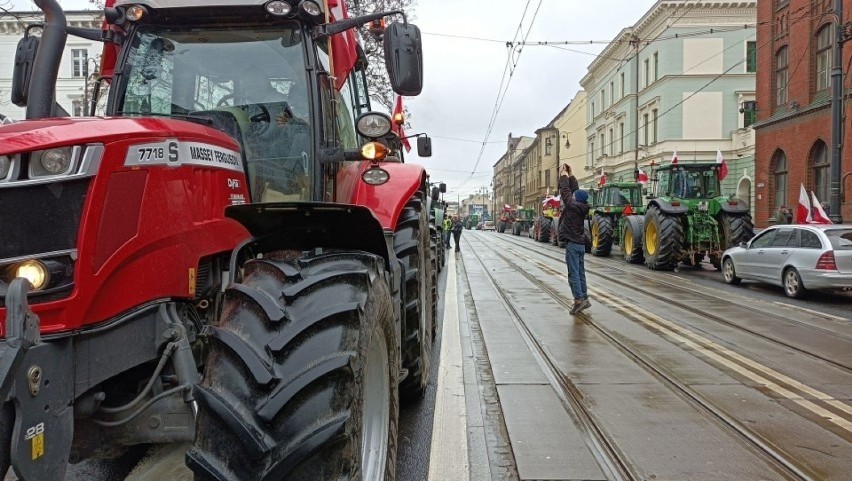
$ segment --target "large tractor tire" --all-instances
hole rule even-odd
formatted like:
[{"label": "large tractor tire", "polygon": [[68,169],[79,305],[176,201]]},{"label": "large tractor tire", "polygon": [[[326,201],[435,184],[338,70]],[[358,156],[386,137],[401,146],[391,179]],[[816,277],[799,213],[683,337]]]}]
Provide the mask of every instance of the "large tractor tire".
[{"label": "large tractor tire", "polygon": [[591,254],[597,257],[608,257],[611,252],[613,241],[613,220],[611,216],[602,215],[595,213],[591,221],[591,238],[592,236]]},{"label": "large tractor tire", "polygon": [[209,353],[202,382],[192,390],[199,407],[194,445],[186,454],[186,463],[200,480],[289,480],[394,479],[397,447],[398,398],[397,383],[400,370],[391,296],[385,280],[385,267],[380,257],[359,251],[279,251],[245,263],[243,281],[227,288],[220,324],[208,328]]},{"label": "large tractor tire", "polygon": [[644,221],[644,217],[637,215],[625,216],[624,228],[622,233],[621,246],[625,261],[634,264],[641,264],[644,260],[644,254],[642,244]]},{"label": "large tractor tire", "polygon": [[721,230],[720,235],[720,239],[722,243],[720,251],[723,251],[731,247],[736,246],[751,239],[754,235],[754,225],[750,214],[737,215],[724,213],[721,213],[718,220]]},{"label": "large tractor tire", "polygon": [[540,222],[539,235],[537,241],[542,242],[549,242],[551,233],[552,222],[550,218],[543,217]]},{"label": "large tractor tire", "polygon": [[650,206],[645,214],[644,233],[642,242],[645,260],[645,264],[650,268],[656,270],[674,270],[681,256],[684,242],[684,233],[681,218],[676,215],[668,215],[655,206]]},{"label": "large tractor tire", "polygon": [[585,253],[590,254],[592,250],[592,241],[590,221],[589,219],[584,219],[584,227],[585,249]]},{"label": "large tractor tire", "polygon": [[402,368],[409,372],[400,385],[400,396],[405,400],[419,399],[426,391],[430,371],[431,361],[433,320],[431,296],[432,288],[431,263],[429,259],[429,247],[428,226],[420,197],[416,195],[407,204],[400,216],[394,236],[394,251],[403,268],[402,287]]}]

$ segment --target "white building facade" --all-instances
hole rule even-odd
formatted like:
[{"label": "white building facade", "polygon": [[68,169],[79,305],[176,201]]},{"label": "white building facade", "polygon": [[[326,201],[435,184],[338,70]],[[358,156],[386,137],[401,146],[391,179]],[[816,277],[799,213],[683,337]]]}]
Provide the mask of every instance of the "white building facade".
[{"label": "white building facade", "polygon": [[[56,85],[56,102],[72,116],[83,116],[87,108],[85,98],[91,86],[91,81],[98,68],[98,62],[103,44],[68,35]],[[0,18],[0,114],[15,120],[24,119],[25,109],[12,104],[10,96],[14,63],[18,41],[23,37],[27,25],[40,23],[42,18],[32,12],[13,12]],[[76,27],[100,29],[102,24],[100,11],[65,11],[68,25]],[[34,32],[37,36],[41,32],[36,28]]]}]

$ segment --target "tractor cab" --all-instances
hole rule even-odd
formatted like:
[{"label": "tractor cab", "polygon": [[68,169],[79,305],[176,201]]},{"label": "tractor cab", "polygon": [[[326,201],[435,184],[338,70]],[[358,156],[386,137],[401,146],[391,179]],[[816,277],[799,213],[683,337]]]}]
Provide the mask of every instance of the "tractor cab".
[{"label": "tractor cab", "polygon": [[700,164],[670,165],[659,167],[656,173],[655,192],[658,197],[674,197],[682,199],[707,199],[721,196],[721,187],[717,172],[718,168],[715,163],[702,163]]}]

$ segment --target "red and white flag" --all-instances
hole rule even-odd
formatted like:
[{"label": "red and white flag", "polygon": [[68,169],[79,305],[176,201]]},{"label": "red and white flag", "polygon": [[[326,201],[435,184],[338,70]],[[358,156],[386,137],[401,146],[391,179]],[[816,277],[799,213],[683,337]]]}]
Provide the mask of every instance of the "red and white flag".
[{"label": "red and white flag", "polygon": [[675,149],[672,156],[671,163],[673,165],[677,165],[678,163],[678,161],[677,150]]},{"label": "red and white flag", "polygon": [[644,184],[648,182],[648,177],[646,173],[641,169],[643,168],[639,168],[638,171],[638,175],[637,179],[640,184]]},{"label": "red and white flag", "polygon": [[397,115],[398,113],[404,122],[402,99],[402,96],[397,96],[394,109],[392,115],[393,122],[392,123],[392,131],[397,134],[401,140],[403,146],[408,153],[411,149],[410,141],[406,138],[402,123],[397,124]]},{"label": "red and white flag", "polygon": [[[335,35],[331,36],[331,52],[333,68],[333,74],[335,78],[335,87],[338,91],[343,87],[350,73],[353,69],[357,60],[356,40],[354,29],[350,29]],[[345,0],[327,0],[328,10],[330,17],[330,22],[338,21],[349,18],[345,3]]]},{"label": "red and white flag", "polygon": [[803,184],[800,184],[800,195],[797,207],[796,220],[798,224],[809,224],[813,222],[812,213],[812,207],[808,196]]},{"label": "red and white flag", "polygon": [[606,177],[606,175],[602,170],[601,175],[601,176],[598,182],[599,187],[600,186],[604,186],[605,185],[607,180]]},{"label": "red and white flag", "polygon": [[717,152],[716,161],[718,167],[717,174],[719,181],[724,180],[728,173],[728,168],[725,160],[722,154],[720,149],[717,148]]},{"label": "red and white flag", "polygon": [[811,195],[813,210],[812,219],[813,217],[812,223],[817,224],[834,224],[828,217],[817,198],[812,190]]}]

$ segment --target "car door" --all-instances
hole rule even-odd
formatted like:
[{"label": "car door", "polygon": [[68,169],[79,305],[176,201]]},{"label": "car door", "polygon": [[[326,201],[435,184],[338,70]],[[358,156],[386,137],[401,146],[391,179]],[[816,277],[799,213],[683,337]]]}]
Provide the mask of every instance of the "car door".
[{"label": "car door", "polygon": [[781,285],[782,279],[782,272],[787,260],[798,246],[798,229],[793,227],[782,227],[775,230],[776,234],[770,243],[761,259],[762,264],[759,268],[764,278],[776,284]]},{"label": "car door", "polygon": [[760,272],[759,267],[763,262],[768,247],[775,235],[777,229],[767,229],[759,234],[751,241],[746,250],[741,253],[739,262],[735,264],[736,271],[738,276],[745,279],[764,279]]}]

